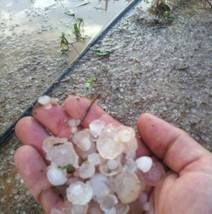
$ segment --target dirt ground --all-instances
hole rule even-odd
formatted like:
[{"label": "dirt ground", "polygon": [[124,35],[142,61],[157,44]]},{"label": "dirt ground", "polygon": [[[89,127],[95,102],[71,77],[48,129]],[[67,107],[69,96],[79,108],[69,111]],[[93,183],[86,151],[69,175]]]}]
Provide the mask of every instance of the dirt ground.
[{"label": "dirt ground", "polygon": [[[70,93],[75,93],[92,97],[97,94],[102,95],[98,103],[110,113],[124,123],[128,125],[134,126],[136,119],[140,113],[148,111],[166,120],[187,131],[199,142],[208,149],[212,151],[212,146],[211,142],[212,136],[212,10],[207,8],[202,4],[198,4],[197,1],[187,1],[187,3],[180,3],[175,9],[173,13],[174,17],[173,22],[168,24],[162,20],[156,21],[151,17],[147,16],[141,11],[139,6],[133,10],[117,25],[108,33],[102,41],[90,50],[88,54],[83,58],[70,76],[69,80],[61,84],[50,94],[63,100]],[[42,213],[39,208],[26,190],[21,179],[16,173],[14,166],[13,157],[14,151],[20,144],[14,136],[8,144],[0,149],[0,156],[1,160],[0,171],[0,213],[4,214],[17,213]],[[96,48],[113,51],[109,58],[99,58],[93,53]],[[94,74],[97,80],[92,84],[90,89],[86,89],[85,82]]]}]

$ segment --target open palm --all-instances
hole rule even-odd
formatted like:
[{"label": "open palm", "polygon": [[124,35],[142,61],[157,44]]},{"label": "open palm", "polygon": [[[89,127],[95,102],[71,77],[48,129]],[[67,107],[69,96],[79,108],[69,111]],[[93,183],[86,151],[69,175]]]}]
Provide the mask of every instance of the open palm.
[{"label": "open palm", "polygon": [[[160,184],[156,187],[151,196],[155,207],[154,214],[212,214],[212,205],[211,201],[212,195],[212,155],[184,132],[180,129],[176,128],[164,121],[146,113],[141,115],[137,123],[140,135],[138,152],[140,155],[145,154],[152,153],[160,159],[170,170],[167,175]],[[43,140],[47,137],[49,132],[58,137],[70,137],[70,130],[66,123],[69,118],[83,119],[82,126],[87,127],[90,122],[95,119],[99,119],[109,123],[119,123],[95,104],[92,107],[85,118],[83,118],[90,105],[90,101],[85,98],[73,96],[69,96],[65,101],[64,106],[56,105],[49,109],[41,107],[36,108],[33,113],[33,117],[26,117],[20,120],[16,126],[16,134],[23,144],[15,153],[15,160],[17,168],[30,192],[41,205],[46,213],[50,213],[51,209],[65,207],[66,204],[60,194],[50,184],[46,178],[46,170],[47,164],[44,157],[44,154],[41,148]],[[134,213],[140,213],[137,209]]]}]

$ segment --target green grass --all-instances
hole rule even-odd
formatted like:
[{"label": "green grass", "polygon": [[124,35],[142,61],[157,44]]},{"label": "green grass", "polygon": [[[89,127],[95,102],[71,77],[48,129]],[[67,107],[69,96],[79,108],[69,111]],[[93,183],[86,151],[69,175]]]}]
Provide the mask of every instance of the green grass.
[{"label": "green grass", "polygon": [[64,53],[68,51],[69,51],[69,43],[64,32],[61,34],[60,41],[60,48],[62,53]]}]

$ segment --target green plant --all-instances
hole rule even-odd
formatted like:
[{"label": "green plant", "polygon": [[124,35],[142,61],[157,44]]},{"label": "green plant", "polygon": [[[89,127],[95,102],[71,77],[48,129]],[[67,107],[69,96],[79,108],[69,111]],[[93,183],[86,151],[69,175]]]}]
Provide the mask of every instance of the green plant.
[{"label": "green plant", "polygon": [[94,50],[94,51],[96,55],[96,56],[104,58],[102,57],[109,57],[112,52],[112,51],[105,50],[101,50],[98,49]]},{"label": "green plant", "polygon": [[69,43],[64,32],[62,32],[60,39],[60,48],[62,53],[64,53],[68,51],[69,49]]},{"label": "green plant", "polygon": [[94,82],[96,82],[97,79],[95,75],[93,75],[89,77],[85,82],[85,87],[86,89],[90,89],[92,86]]},{"label": "green plant", "polygon": [[73,25],[73,32],[77,41],[79,41],[85,38],[83,38],[84,22],[82,18],[74,17],[75,19],[75,21]]},{"label": "green plant", "polygon": [[173,21],[174,17],[172,13],[171,9],[168,4],[167,4],[165,0],[156,0],[155,2],[150,9],[150,12],[159,17],[160,18],[164,18],[168,20],[169,21]]}]

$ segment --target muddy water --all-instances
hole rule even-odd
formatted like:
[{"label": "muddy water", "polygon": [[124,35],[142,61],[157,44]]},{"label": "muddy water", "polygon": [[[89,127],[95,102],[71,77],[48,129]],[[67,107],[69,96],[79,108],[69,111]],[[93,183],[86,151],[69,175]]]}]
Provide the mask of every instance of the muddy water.
[{"label": "muddy water", "polygon": [[[50,84],[59,76],[63,69],[69,65],[76,57],[82,49],[86,46],[90,39],[99,33],[103,27],[129,3],[129,1],[123,0],[55,0],[0,0],[0,134],[13,122],[14,122],[27,106],[29,106],[42,92]],[[84,41],[76,42],[73,30],[74,18],[67,14],[72,14],[73,12],[75,16],[84,19],[83,37],[85,37]],[[62,54],[59,48],[61,32],[65,32],[67,40],[72,43],[69,50],[66,54]]]}]

